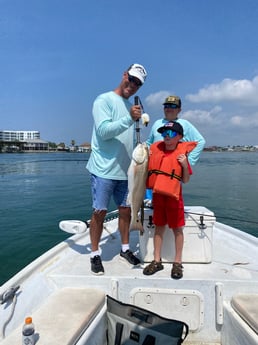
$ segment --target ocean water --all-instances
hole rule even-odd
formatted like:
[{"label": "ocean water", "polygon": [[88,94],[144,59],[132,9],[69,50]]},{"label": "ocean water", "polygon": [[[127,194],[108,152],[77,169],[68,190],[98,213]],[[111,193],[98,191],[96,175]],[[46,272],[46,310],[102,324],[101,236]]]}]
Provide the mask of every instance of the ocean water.
[{"label": "ocean water", "polygon": [[[0,154],[0,229],[1,233],[0,268],[0,285],[41,254],[69,236],[58,228],[59,221],[69,219],[88,220],[91,215],[91,199],[89,175],[85,167],[90,154],[80,153],[33,153],[31,154]],[[209,153],[204,152],[199,162],[194,169],[190,182],[183,186],[185,205],[192,205],[205,206],[214,212],[218,221],[234,226],[257,237],[258,237],[258,214],[257,210],[258,188],[258,153],[241,152],[223,153]]]}]

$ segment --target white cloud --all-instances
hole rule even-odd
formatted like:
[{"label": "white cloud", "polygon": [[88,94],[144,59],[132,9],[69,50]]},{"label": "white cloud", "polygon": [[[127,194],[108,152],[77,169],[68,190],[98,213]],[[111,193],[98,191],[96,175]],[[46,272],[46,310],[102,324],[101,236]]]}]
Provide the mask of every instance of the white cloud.
[{"label": "white cloud", "polygon": [[253,114],[248,114],[248,116],[241,116],[235,115],[237,116],[232,116],[230,120],[230,123],[235,126],[238,126],[246,128],[254,128],[258,127],[258,112],[257,112]]},{"label": "white cloud", "polygon": [[233,116],[230,121],[233,125],[238,126],[243,125],[244,121],[243,122],[244,118],[240,116]]},{"label": "white cloud", "polygon": [[209,125],[213,124],[218,123],[218,116],[221,112],[222,108],[218,106],[217,106],[209,110],[200,110],[202,109],[189,110],[181,113],[181,117],[187,120],[196,124],[202,124]]},{"label": "white cloud", "polygon": [[162,90],[164,91],[158,91],[160,92],[153,93],[146,97],[145,100],[146,104],[150,107],[161,107],[166,97],[167,97],[172,94],[174,94],[169,91],[168,91]]},{"label": "white cloud", "polygon": [[220,102],[231,101],[253,105],[258,105],[258,75],[253,80],[249,80],[245,79],[241,80],[225,79],[219,84],[212,84],[206,87],[201,89],[195,94],[187,94],[186,99],[194,103],[209,102]]},{"label": "white cloud", "polygon": [[[191,103],[187,102],[181,111],[179,116],[191,122],[200,132],[205,137],[207,145],[228,143],[233,144],[256,144],[257,140],[258,114],[257,110],[258,100],[258,76],[251,81],[245,80],[238,80],[224,79],[220,84],[213,84],[204,89],[202,89],[195,95],[188,95],[184,98],[196,103],[199,102],[198,108],[191,107]],[[162,90],[147,96],[144,101],[149,108],[148,110],[151,115],[151,121],[153,122],[162,116],[160,111],[165,98],[174,92]],[[217,133],[214,138],[214,128],[222,128],[221,135]],[[234,135],[238,132],[238,128],[242,129],[240,138]],[[156,109],[159,109],[159,114],[157,117],[155,114]],[[206,102],[203,108],[201,102]],[[250,106],[250,105],[255,106],[255,111]],[[215,101],[217,104],[214,106]]]}]

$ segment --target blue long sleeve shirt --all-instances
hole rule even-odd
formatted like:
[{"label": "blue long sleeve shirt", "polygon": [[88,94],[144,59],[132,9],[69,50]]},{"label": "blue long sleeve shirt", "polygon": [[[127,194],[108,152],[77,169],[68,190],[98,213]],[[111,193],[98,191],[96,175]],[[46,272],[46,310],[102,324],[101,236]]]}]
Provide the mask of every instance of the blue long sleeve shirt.
[{"label": "blue long sleeve shirt", "polygon": [[127,180],[127,172],[131,159],[134,146],[134,122],[130,114],[130,109],[132,105],[128,100],[123,98],[112,91],[99,95],[94,102],[93,107],[93,113],[94,123],[91,144],[91,152],[89,160],[86,167],[90,173],[103,178],[119,180]]}]

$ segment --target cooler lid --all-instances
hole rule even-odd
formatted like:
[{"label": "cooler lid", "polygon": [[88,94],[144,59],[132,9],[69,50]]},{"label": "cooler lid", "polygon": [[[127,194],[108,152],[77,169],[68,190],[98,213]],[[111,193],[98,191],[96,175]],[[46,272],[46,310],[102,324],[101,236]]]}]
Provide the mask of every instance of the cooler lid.
[{"label": "cooler lid", "polygon": [[186,206],[184,207],[185,211],[185,220],[189,222],[189,221],[198,222],[200,221],[200,217],[203,217],[203,219],[205,222],[209,222],[214,223],[216,220],[216,218],[213,212],[205,207],[201,206]]}]

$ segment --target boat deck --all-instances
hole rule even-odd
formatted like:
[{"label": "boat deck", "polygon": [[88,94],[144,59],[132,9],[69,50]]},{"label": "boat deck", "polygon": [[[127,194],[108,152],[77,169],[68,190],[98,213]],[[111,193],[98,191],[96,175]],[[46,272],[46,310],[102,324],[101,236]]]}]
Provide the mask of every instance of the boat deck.
[{"label": "boat deck", "polygon": [[[104,275],[97,276],[92,274],[90,268],[90,250],[89,229],[84,233],[74,235],[47,252],[9,281],[7,285],[1,287],[2,291],[19,284],[23,300],[29,301],[26,311],[28,315],[39,308],[42,300],[48,300],[55,292],[60,291],[64,288],[86,289],[96,289],[125,303],[133,304],[152,311],[164,317],[185,321],[189,326],[190,331],[185,344],[206,345],[233,344],[227,341],[221,342],[221,331],[226,315],[224,311],[226,305],[230,313],[232,313],[230,303],[233,296],[240,293],[257,294],[258,288],[258,264],[257,259],[258,239],[218,222],[214,223],[212,238],[212,259],[210,263],[184,263],[184,275],[182,279],[178,280],[171,279],[171,263],[164,263],[164,269],[151,276],[143,275],[142,270],[146,263],[142,263],[139,267],[130,266],[119,254],[121,248],[120,235],[117,226],[117,218],[106,222],[100,245],[102,252],[102,260],[105,271]],[[130,239],[131,250],[140,257],[139,233],[132,231]],[[19,297],[16,308],[16,320],[24,320],[24,305],[20,305]],[[239,344],[258,344],[258,340],[253,342]],[[31,274],[30,280],[25,279]],[[34,291],[33,296],[30,291]],[[11,322],[9,327],[13,327]]]},{"label": "boat deck", "polygon": [[[239,282],[239,284],[252,281],[258,283],[258,264],[257,260],[258,238],[256,244],[251,241],[247,243],[248,235],[243,238],[243,245],[249,244],[248,248],[243,249],[240,237],[236,242],[235,234],[230,231],[231,228],[216,222],[213,233],[213,243],[220,243],[220,246],[213,246],[212,263],[184,263],[184,275],[182,280],[174,280],[170,278],[172,264],[164,262],[164,269],[151,276],[146,276],[142,274],[143,267],[148,263],[143,263],[138,267],[131,266],[123,259],[119,255],[121,248],[119,231],[112,229],[112,223],[108,224],[108,232],[104,230],[100,246],[102,250],[102,260],[105,271],[104,276],[96,276],[91,274],[90,267],[90,253],[89,234],[87,229],[86,234],[76,235],[65,241],[69,249],[69,261],[65,258],[63,266],[59,265],[51,270],[51,276],[57,280],[59,275],[62,279],[66,276],[74,279],[78,276],[79,280],[89,280],[93,283],[97,279],[98,285],[102,279],[134,279],[141,280],[142,284],[149,286],[153,284],[163,286],[164,282],[159,283],[159,280],[168,280],[169,287],[183,287],[190,279],[193,282],[202,280],[209,281],[220,281],[224,283]],[[139,249],[139,236],[138,232],[131,232],[130,243],[131,249],[136,255],[140,256]],[[69,262],[69,270],[66,268]]]}]

